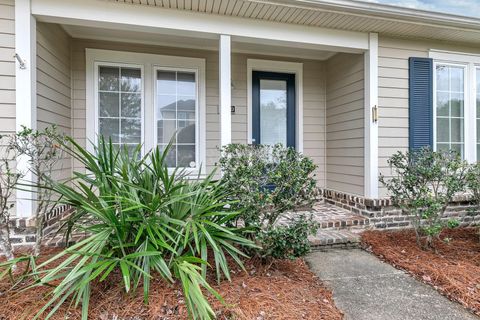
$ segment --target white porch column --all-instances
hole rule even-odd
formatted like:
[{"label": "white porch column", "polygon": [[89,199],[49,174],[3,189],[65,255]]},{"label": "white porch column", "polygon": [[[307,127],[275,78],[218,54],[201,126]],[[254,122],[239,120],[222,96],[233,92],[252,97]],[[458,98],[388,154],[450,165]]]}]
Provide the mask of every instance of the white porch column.
[{"label": "white porch column", "polygon": [[[16,67],[16,130],[19,131],[24,126],[35,129],[37,120],[36,113],[36,20],[31,14],[31,0],[15,0],[15,50],[16,56],[11,58],[15,59]],[[18,217],[32,217],[34,210],[34,202],[32,198],[33,193],[27,190],[16,190],[16,212]],[[27,159],[21,157],[17,159],[17,170],[25,173],[24,182],[32,182],[34,178],[32,174],[28,169],[28,164]]]},{"label": "white porch column", "polygon": [[219,50],[219,99],[220,127],[221,147],[231,143],[231,37],[228,35],[220,35]]},{"label": "white porch column", "polygon": [[365,187],[364,193],[366,198],[378,198],[378,138],[378,34],[374,33],[369,33],[369,49],[365,53],[365,104],[365,125],[364,150],[365,154],[364,159],[364,171],[365,179],[364,183]]}]

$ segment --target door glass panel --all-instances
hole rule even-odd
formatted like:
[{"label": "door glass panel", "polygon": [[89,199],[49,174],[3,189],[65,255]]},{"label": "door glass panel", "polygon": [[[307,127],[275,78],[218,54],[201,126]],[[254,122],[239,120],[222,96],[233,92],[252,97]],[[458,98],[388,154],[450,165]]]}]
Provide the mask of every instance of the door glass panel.
[{"label": "door glass panel", "polygon": [[274,80],[260,79],[260,142],[263,144],[272,145],[280,143],[286,146],[287,144],[287,82],[284,80]]}]

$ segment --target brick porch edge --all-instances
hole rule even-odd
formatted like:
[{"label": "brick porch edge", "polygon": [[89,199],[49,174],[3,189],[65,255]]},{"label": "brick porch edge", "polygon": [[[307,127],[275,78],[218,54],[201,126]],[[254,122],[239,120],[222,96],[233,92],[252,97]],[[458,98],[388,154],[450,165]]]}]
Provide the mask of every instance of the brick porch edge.
[{"label": "brick porch edge", "polygon": [[[401,210],[393,206],[391,200],[387,198],[372,199],[327,189],[321,189],[321,194],[325,202],[342,208],[350,211],[355,214],[364,216],[369,219],[369,227],[377,229],[390,229],[407,228],[411,226],[411,216],[405,213]],[[472,203],[470,195],[466,194],[456,196],[447,209],[445,219],[455,218],[459,221],[461,226],[480,225],[480,213],[477,207]]]}]

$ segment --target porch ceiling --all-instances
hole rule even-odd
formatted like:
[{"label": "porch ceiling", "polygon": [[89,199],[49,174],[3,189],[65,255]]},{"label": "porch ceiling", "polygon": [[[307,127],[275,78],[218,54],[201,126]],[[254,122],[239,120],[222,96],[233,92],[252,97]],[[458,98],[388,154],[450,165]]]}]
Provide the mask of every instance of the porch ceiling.
[{"label": "porch ceiling", "polygon": [[[218,50],[218,40],[213,39],[189,37],[157,33],[130,31],[74,25],[67,25],[63,24],[62,26],[67,33],[73,38],[120,42],[129,43],[137,43],[168,47],[187,48],[209,50]],[[302,59],[319,60],[326,60],[338,52],[330,51],[295,47],[277,44],[273,45],[243,42],[238,42],[233,39],[232,44],[232,52],[245,53],[252,53],[258,55],[270,56],[293,57]]]},{"label": "porch ceiling", "polygon": [[363,32],[375,32],[386,35],[405,38],[417,38],[468,43],[480,42],[480,20],[471,18],[396,7],[348,0],[278,0],[272,1],[266,0],[123,0],[127,3],[206,13],[240,17],[304,25]]}]

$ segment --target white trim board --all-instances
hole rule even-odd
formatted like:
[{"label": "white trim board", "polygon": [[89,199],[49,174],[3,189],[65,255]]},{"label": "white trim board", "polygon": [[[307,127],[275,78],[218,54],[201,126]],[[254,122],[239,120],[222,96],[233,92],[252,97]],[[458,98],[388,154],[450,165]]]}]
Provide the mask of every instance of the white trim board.
[{"label": "white trim board", "polygon": [[330,51],[359,52],[368,49],[368,33],[305,26],[219,15],[206,14],[147,6],[131,5],[117,2],[90,0],[77,1],[73,0],[32,0],[32,12],[40,21],[48,22],[124,30],[139,31],[201,37],[215,39],[221,34],[226,34],[236,38],[232,40],[242,42],[272,44],[282,42],[286,45],[316,49],[323,48]]},{"label": "white trim board", "polygon": [[[15,60],[15,81],[16,131],[22,130],[22,126],[33,129],[37,128],[37,94],[36,86],[37,82],[36,75],[37,74],[36,57],[36,20],[31,14],[31,5],[30,0],[17,0],[15,3],[15,53],[26,64],[22,67],[15,57],[10,57]],[[32,217],[34,213],[35,203],[34,204],[35,194],[31,186],[26,186],[16,191],[16,211],[17,217]],[[28,160],[24,155],[17,159],[16,165],[16,169],[24,174],[22,181],[31,185],[35,180],[34,174],[29,170],[30,166]]]},{"label": "white trim board", "polygon": [[296,148],[298,152],[303,152],[304,135],[303,120],[303,63],[255,59],[248,59],[247,62],[247,138],[248,144],[252,144],[252,71],[259,71],[287,73],[295,74],[296,106],[296,121],[295,128]]},{"label": "white trim board", "polygon": [[91,151],[96,140],[97,126],[96,116],[98,113],[96,99],[96,66],[99,64],[111,64],[141,66],[143,77],[143,117],[145,120],[143,125],[144,145],[145,150],[149,150],[156,145],[155,121],[156,117],[155,112],[155,96],[154,71],[159,68],[183,70],[187,69],[196,71],[198,80],[197,89],[198,100],[197,104],[198,120],[196,128],[196,136],[198,136],[196,151],[198,159],[195,169],[189,170],[191,174],[197,174],[200,168],[204,169],[206,165],[206,82],[205,59],[201,58],[195,58],[150,54],[86,48],[86,128],[87,148]]}]

